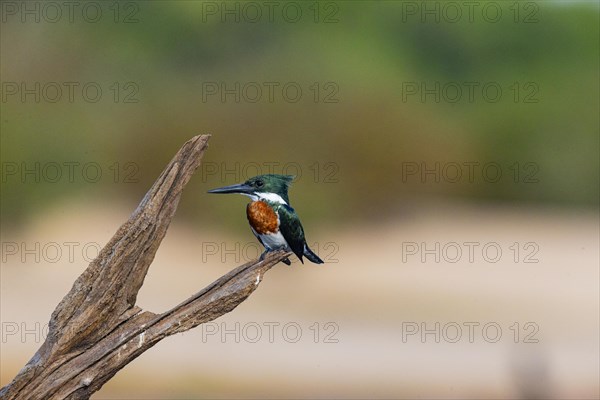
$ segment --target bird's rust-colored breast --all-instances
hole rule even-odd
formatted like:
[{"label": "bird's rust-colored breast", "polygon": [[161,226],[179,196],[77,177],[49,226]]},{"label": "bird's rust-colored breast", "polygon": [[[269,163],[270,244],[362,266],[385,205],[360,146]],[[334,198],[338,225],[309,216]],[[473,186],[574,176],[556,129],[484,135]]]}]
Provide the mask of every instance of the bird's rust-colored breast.
[{"label": "bird's rust-colored breast", "polygon": [[247,209],[247,217],[250,224],[257,233],[264,234],[276,233],[278,230],[278,216],[271,206],[264,201],[255,201],[248,204]]}]

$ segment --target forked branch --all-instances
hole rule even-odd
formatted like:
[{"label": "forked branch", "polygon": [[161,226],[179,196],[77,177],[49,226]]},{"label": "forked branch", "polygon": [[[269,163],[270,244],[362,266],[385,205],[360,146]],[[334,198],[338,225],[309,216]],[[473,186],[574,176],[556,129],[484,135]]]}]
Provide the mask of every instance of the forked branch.
[{"label": "forked branch", "polygon": [[186,142],[165,169],[130,217],[120,228],[77,280],[52,314],[46,339],[42,346],[10,384],[0,390],[0,398],[5,399],[87,399],[122,368],[138,356],[167,336],[185,331],[229,312],[246,299],[258,286],[267,270],[290,254],[283,251],[270,253],[264,260],[247,263],[233,270],[196,294],[165,313],[157,314],[143,310],[134,304],[149,267],[175,213],[183,189],[199,165],[210,136],[201,134]]}]

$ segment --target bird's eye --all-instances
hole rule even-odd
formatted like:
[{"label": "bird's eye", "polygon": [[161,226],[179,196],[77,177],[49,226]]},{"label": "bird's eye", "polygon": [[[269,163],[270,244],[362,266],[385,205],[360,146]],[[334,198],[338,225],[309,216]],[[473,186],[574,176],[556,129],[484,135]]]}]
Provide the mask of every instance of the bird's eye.
[{"label": "bird's eye", "polygon": [[262,187],[264,184],[265,183],[261,180],[257,180],[255,184],[256,184],[257,187]]}]

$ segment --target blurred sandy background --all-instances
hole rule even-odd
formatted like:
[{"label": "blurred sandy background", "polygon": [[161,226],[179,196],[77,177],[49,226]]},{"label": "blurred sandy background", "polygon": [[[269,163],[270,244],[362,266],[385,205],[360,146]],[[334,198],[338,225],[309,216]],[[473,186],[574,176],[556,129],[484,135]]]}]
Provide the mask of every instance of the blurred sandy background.
[{"label": "blurred sandy background", "polygon": [[[176,216],[139,294],[138,305],[155,313],[168,309],[258,252],[244,215],[245,198],[207,196],[206,189],[242,181],[255,172],[287,172],[299,175],[289,195],[303,222],[309,241],[327,264],[280,264],[268,273],[258,291],[226,317],[159,343],[115,376],[94,399],[264,398],[596,398],[600,397],[598,153],[598,3],[522,2],[480,2],[472,22],[464,15],[456,23],[441,2],[298,2],[304,16],[294,24],[275,12],[273,21],[250,22],[242,13],[239,22],[212,12],[224,2],[121,2],[118,11],[101,2],[102,17],[93,24],[80,17],[49,22],[43,13],[39,22],[4,7],[1,29],[2,135],[0,315],[2,326],[0,383],[5,386],[41,345],[49,315],[96,252],[131,213],[155,178],[185,140],[198,133],[213,133],[203,164],[186,189]],[[293,83],[304,91],[299,102],[288,102],[279,91],[272,102],[264,95],[254,103],[240,91],[240,101],[206,93],[213,83],[235,89],[235,84]],[[500,86],[504,96],[492,103],[477,90],[474,100],[408,94],[407,89],[437,83],[446,88],[471,82]],[[49,101],[48,82],[94,84],[104,91],[97,103],[76,91],[73,100]],[[499,7],[503,13],[496,23],[487,21],[479,12],[484,7]],[[439,8],[440,21],[420,14],[422,7]],[[41,96],[12,92],[24,82]],[[502,174],[493,180],[481,170],[490,164]],[[227,8],[244,10],[242,3],[228,2]],[[476,166],[472,181],[465,165]],[[456,164],[463,174],[454,180]]]}]

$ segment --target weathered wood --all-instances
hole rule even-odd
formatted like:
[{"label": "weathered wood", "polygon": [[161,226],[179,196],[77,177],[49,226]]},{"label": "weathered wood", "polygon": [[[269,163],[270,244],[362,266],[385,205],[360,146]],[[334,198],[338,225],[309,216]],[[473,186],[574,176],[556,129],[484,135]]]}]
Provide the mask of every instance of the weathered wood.
[{"label": "weathered wood", "polygon": [[46,339],[42,346],[10,384],[0,390],[0,399],[87,399],[122,368],[145,351],[167,336],[188,330],[231,311],[256,289],[266,271],[290,254],[283,251],[270,253],[265,259],[247,263],[233,270],[185,301],[165,313],[157,314],[143,310],[134,304],[149,267],[174,215],[183,189],[200,163],[210,136],[201,134],[186,142],[165,169],[128,220],[120,228],[77,280],[52,314]]}]

